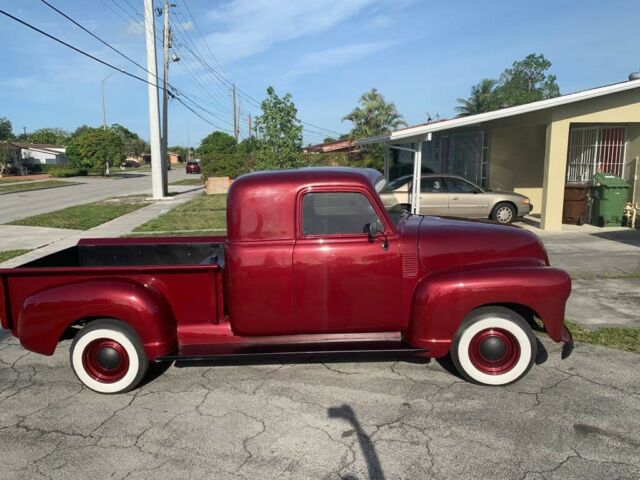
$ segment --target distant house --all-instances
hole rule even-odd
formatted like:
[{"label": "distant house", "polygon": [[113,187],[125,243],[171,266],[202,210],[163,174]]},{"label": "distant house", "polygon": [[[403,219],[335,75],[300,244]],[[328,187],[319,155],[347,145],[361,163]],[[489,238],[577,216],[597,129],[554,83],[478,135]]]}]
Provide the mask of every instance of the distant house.
[{"label": "distant house", "polygon": [[169,162],[169,163],[174,164],[182,163],[183,160],[181,155],[179,153],[175,152],[167,152],[167,158]]},{"label": "distant house", "polygon": [[357,141],[349,139],[346,139],[337,141],[307,146],[303,148],[303,152],[311,154],[316,153],[336,153],[340,152],[345,153],[354,153],[360,150],[359,149]]},{"label": "distant house", "polygon": [[14,148],[19,151],[18,158],[23,165],[27,164],[36,165],[34,164],[47,165],[58,165],[67,163],[66,151],[66,147],[44,144],[33,144],[27,143],[11,142]]}]

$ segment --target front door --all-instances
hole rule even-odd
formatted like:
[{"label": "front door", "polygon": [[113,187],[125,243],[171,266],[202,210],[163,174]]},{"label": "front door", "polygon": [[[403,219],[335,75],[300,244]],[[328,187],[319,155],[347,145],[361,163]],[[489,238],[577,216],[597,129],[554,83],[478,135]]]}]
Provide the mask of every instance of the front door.
[{"label": "front door", "polygon": [[[342,192],[306,192],[300,200],[298,233],[293,255],[293,274],[294,282],[293,295],[295,323],[297,333],[349,333],[399,330],[401,325],[401,262],[398,243],[389,227],[381,221],[382,215],[377,212],[366,192],[348,191]],[[383,248],[384,239],[382,235],[371,243],[364,230],[367,223],[377,223],[389,238],[388,249]]]},{"label": "front door", "polygon": [[472,218],[479,218],[488,217],[488,205],[489,201],[487,197],[479,187],[463,179],[455,177],[446,177],[445,179],[447,184],[449,204],[449,216]]}]

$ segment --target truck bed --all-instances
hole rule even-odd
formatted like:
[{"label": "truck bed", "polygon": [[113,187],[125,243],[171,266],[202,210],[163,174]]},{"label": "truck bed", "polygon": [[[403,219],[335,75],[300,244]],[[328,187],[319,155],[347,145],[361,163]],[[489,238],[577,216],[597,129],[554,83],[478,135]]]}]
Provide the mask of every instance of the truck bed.
[{"label": "truck bed", "polygon": [[82,240],[76,245],[24,264],[15,268],[84,267],[160,266],[175,265],[206,265],[217,264],[222,267],[224,260],[224,243],[225,237],[155,237],[151,238],[120,238],[86,239]]},{"label": "truck bed", "polygon": [[[10,269],[0,269],[0,322],[3,328],[9,328],[17,336],[17,323],[22,306],[36,295],[70,284],[83,284],[87,282],[123,282],[129,285],[137,285],[158,293],[167,301],[179,333],[188,336],[192,330],[198,331],[215,326],[224,319],[224,306],[222,280],[222,273],[224,265],[224,242],[226,237],[169,237],[84,239],[74,246]],[[96,302],[96,298],[90,298],[82,311],[76,313],[81,319],[83,315],[93,316],[91,302]]]}]

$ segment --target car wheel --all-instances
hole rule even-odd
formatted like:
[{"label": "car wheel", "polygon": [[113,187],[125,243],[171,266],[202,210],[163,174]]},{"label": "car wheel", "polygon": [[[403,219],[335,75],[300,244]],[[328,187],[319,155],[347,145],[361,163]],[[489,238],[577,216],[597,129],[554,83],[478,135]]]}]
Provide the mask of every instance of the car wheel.
[{"label": "car wheel", "polygon": [[511,310],[501,307],[486,307],[474,311],[461,325],[453,339],[451,351],[451,357],[459,373],[467,380],[477,384],[497,386],[506,385],[516,382],[528,372],[533,364],[537,354],[536,340],[531,328],[521,316]]},{"label": "car wheel", "polygon": [[71,365],[78,379],[87,387],[97,392],[107,394],[121,393],[131,390],[140,382],[146,373],[149,363],[144,351],[142,343],[134,330],[124,323],[114,320],[99,320],[91,323],[77,334],[72,344],[70,354]]},{"label": "car wheel", "polygon": [[510,203],[503,202],[496,205],[492,211],[491,215],[491,219],[496,221],[502,224],[510,224],[516,217],[516,210]]}]

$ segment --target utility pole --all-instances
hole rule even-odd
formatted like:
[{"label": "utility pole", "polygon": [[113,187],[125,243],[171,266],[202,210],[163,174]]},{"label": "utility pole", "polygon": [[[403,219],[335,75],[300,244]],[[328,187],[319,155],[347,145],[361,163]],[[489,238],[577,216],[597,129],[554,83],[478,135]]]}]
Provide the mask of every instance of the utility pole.
[{"label": "utility pole", "polygon": [[236,103],[236,88],[235,83],[233,83],[232,92],[232,97],[233,119],[233,129],[234,137],[236,141],[237,142],[239,134],[238,129],[238,122],[237,124],[238,119]]},{"label": "utility pole", "polygon": [[191,158],[190,155],[190,133],[189,122],[187,119],[187,156],[186,161],[189,162]]},{"label": "utility pole", "polygon": [[23,126],[23,133],[25,143],[27,140],[26,126]]},{"label": "utility pole", "polygon": [[152,195],[154,199],[162,199],[164,196],[163,179],[163,169],[164,163],[162,160],[160,130],[158,81],[154,17],[153,0],[144,0],[145,34],[146,38],[148,94],[151,159],[152,168],[151,172],[152,182]]},{"label": "utility pole", "polygon": [[163,103],[162,112],[163,116],[162,129],[162,149],[163,175],[163,192],[166,196],[168,192],[168,174],[167,170],[168,152],[168,98],[169,94],[168,87],[169,64],[171,60],[169,56],[169,52],[171,45],[171,34],[169,20],[169,15],[170,7],[175,6],[167,0],[164,1],[164,20],[163,43]]},{"label": "utility pole", "polygon": [[252,118],[250,112],[248,115],[248,139],[251,139],[252,137]]}]

